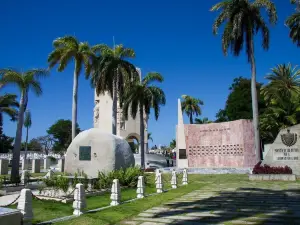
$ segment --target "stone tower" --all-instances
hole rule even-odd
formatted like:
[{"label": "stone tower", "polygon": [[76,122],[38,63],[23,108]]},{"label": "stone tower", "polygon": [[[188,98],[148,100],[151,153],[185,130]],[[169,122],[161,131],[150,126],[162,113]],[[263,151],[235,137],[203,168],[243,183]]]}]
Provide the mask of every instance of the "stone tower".
[{"label": "stone tower", "polygon": [[[95,94],[94,121],[94,127],[99,128],[105,132],[112,133],[112,106],[113,102],[112,99],[108,93],[106,93],[103,95],[97,95],[95,90]],[[131,144],[135,138],[140,144],[140,117],[138,112],[134,120],[129,113],[128,120],[124,120],[122,110],[119,106],[118,102],[117,117],[117,135],[127,140]],[[145,115],[144,121],[145,125],[145,152],[147,152],[148,140],[147,123],[148,119]],[[141,69],[137,68],[140,78],[141,80]]]}]

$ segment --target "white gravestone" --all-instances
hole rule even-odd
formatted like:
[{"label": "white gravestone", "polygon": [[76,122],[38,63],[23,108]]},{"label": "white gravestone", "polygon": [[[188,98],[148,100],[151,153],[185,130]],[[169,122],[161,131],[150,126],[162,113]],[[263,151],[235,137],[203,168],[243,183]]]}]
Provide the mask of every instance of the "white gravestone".
[{"label": "white gravestone", "polygon": [[157,193],[162,193],[163,191],[163,184],[162,179],[162,175],[159,171],[159,173],[156,173],[155,183],[156,185]]},{"label": "white gravestone", "polygon": [[186,169],[184,169],[183,172],[182,185],[187,185],[188,183],[188,170]]},{"label": "white gravestone", "polygon": [[172,171],[171,184],[172,188],[175,189],[177,188],[177,174],[175,170]]},{"label": "white gravestone", "polygon": [[40,169],[41,165],[40,159],[33,159],[32,162],[32,173],[40,173]]},{"label": "white gravestone", "polygon": [[27,184],[28,180],[30,175],[28,170],[22,170],[21,175],[21,184],[25,184],[23,185]]},{"label": "white gravestone", "polygon": [[45,178],[50,178],[54,176],[54,174],[53,170],[50,169],[51,170],[48,170],[47,174],[43,177]]},{"label": "white gravestone", "polygon": [[118,179],[114,179],[113,182],[111,190],[111,194],[110,198],[112,201],[110,205],[113,206],[119,205],[120,203],[121,198],[120,187],[119,181]]},{"label": "white gravestone", "polygon": [[62,158],[58,160],[58,168],[60,172],[64,172],[65,162],[65,160],[66,159]]},{"label": "white gravestone", "polygon": [[22,168],[20,169],[25,170],[29,169],[28,168],[29,161],[27,158],[25,161],[25,158],[22,158],[21,161]]},{"label": "white gravestone", "polygon": [[76,184],[76,188],[74,192],[74,197],[73,208],[74,210],[73,215],[77,215],[78,216],[83,214],[84,210],[86,207],[86,200],[84,186],[83,184]]},{"label": "white gravestone", "polygon": [[20,195],[20,199],[19,197],[17,209],[22,213],[23,217],[23,225],[31,225],[32,223],[33,216],[32,201],[32,194],[30,189],[22,189]]},{"label": "white gravestone", "polygon": [[137,189],[137,198],[144,198],[145,186],[144,182],[144,178],[143,176],[139,176],[138,178]]},{"label": "white gravestone", "polygon": [[50,158],[46,157],[44,159],[44,169],[46,170],[50,168]]},{"label": "white gravestone", "polygon": [[7,175],[8,173],[8,168],[9,160],[5,159],[0,159],[0,175]]}]

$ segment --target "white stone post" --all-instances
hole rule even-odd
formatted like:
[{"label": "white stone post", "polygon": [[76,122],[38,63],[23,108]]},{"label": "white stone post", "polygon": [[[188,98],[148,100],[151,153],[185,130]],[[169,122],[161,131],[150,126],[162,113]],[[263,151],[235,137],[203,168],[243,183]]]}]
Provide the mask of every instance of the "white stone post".
[{"label": "white stone post", "polygon": [[30,160],[26,159],[25,161],[25,158],[22,158],[21,160],[22,170],[27,170],[28,168],[28,161]]},{"label": "white stone post", "polygon": [[144,178],[143,176],[139,176],[138,178],[137,189],[137,198],[144,198],[145,187],[144,182]]},{"label": "white stone post", "polygon": [[120,203],[121,198],[120,187],[119,181],[118,179],[114,179],[113,182],[111,190],[111,194],[110,198],[112,201],[110,205],[113,206],[119,205]]},{"label": "white stone post", "polygon": [[65,160],[66,159],[62,158],[58,160],[58,167],[60,172],[64,172],[64,168]]},{"label": "white stone post", "polygon": [[189,184],[188,183],[188,170],[186,169],[184,169],[183,172],[182,184],[185,185]]},{"label": "white stone post", "polygon": [[9,160],[5,159],[0,159],[0,175],[7,175],[8,173],[8,168]]},{"label": "white stone post", "polygon": [[22,189],[20,195],[20,199],[19,197],[17,209],[22,213],[23,217],[23,225],[31,225],[32,223],[33,216],[32,203],[32,194],[30,189]]},{"label": "white stone post", "polygon": [[41,165],[40,159],[32,159],[32,173],[40,173],[40,163]]},{"label": "white stone post", "polygon": [[26,185],[28,181],[29,175],[29,171],[27,170],[23,170],[21,174],[21,184],[22,184]]},{"label": "white stone post", "polygon": [[176,189],[177,187],[177,174],[175,169],[174,168],[172,172],[171,183],[172,189]]},{"label": "white stone post", "polygon": [[74,199],[73,206],[74,210],[73,215],[78,215],[76,216],[82,215],[84,210],[86,207],[86,199],[85,194],[84,185],[79,183],[80,184],[76,184],[76,188],[74,192]]},{"label": "white stone post", "polygon": [[155,183],[156,185],[157,193],[162,193],[163,191],[163,184],[162,179],[162,175],[159,171],[159,173],[156,173]]},{"label": "white stone post", "polygon": [[44,170],[46,170],[50,168],[50,159],[47,157],[45,157],[44,160]]}]

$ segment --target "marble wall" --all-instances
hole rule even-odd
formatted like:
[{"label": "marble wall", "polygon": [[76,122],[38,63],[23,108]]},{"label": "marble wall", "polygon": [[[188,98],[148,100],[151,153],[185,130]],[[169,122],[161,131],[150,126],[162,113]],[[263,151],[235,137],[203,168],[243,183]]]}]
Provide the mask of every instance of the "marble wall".
[{"label": "marble wall", "polygon": [[188,163],[188,167],[201,168],[229,168],[236,167],[234,168],[253,167],[256,163],[254,144],[254,133],[252,121],[248,120],[238,120],[234,121],[221,123],[215,123],[199,125],[191,124],[185,124],[184,127],[185,138]]}]

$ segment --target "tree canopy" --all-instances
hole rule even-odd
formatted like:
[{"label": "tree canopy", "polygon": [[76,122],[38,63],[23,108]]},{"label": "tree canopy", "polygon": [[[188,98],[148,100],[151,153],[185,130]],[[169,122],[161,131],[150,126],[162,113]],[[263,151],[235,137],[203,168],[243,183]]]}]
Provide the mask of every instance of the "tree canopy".
[{"label": "tree canopy", "polygon": [[[61,152],[66,151],[70,144],[72,140],[72,122],[71,120],[67,120],[61,119],[57,121],[47,130],[47,132],[48,134],[53,136],[54,140],[53,149],[53,151],[57,152]],[[76,124],[76,135],[81,132],[78,124]]]}]

